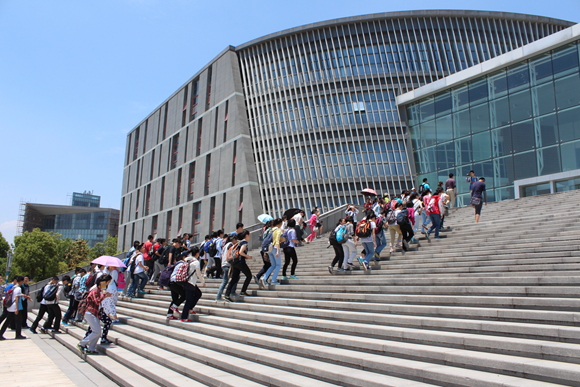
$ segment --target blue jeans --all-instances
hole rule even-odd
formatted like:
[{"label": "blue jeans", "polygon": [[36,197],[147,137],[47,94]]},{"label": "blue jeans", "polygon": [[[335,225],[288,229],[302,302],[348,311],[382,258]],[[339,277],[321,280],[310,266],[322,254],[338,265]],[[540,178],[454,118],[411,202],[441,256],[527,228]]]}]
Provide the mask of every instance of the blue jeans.
[{"label": "blue jeans", "polygon": [[275,246],[269,254],[270,260],[271,265],[264,275],[264,281],[266,281],[272,273],[271,283],[277,282],[277,277],[282,266],[282,254],[281,250],[278,257],[276,257],[276,252],[279,251]]},{"label": "blue jeans", "polygon": [[[384,231],[380,231],[377,235],[376,233],[376,240],[377,246],[375,252],[380,256],[381,251],[387,246],[386,238],[384,234]],[[375,259],[378,261],[381,259]]]},{"label": "blue jeans", "polygon": [[[216,295],[216,300],[221,300],[223,292],[227,285],[229,280],[228,276],[230,269],[229,265],[228,267],[222,267],[223,273],[223,277],[222,282],[218,290],[217,297]],[[232,293],[235,293],[236,291],[237,284],[235,284],[232,289]]]},{"label": "blue jeans", "polygon": [[439,214],[429,214],[432,224],[431,228],[427,231],[429,235],[435,228],[435,237],[439,237],[439,232],[441,224],[441,215]]},{"label": "blue jeans", "polygon": [[373,242],[362,242],[365,252],[365,256],[364,261],[367,265],[369,264],[371,259],[374,255],[374,253],[375,251]]},{"label": "blue jeans", "polygon": [[130,295],[134,295],[137,287],[137,285],[140,280],[139,289],[139,290],[143,291],[143,290],[149,279],[149,278],[145,272],[140,272],[142,273],[133,274],[133,279],[130,287],[128,293]]},{"label": "blue jeans", "polygon": [[[421,214],[422,224],[423,225],[427,226],[431,221],[430,216],[427,215],[425,210],[423,210]],[[423,232],[422,231],[422,226],[421,228],[419,231]]]}]

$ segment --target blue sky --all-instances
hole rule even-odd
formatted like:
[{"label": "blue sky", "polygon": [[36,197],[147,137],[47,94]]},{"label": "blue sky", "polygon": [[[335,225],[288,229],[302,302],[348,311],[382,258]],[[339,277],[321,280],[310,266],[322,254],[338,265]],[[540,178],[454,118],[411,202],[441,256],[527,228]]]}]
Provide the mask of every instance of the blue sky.
[{"label": "blue sky", "polygon": [[[52,204],[68,204],[68,194],[90,190],[102,197],[101,206],[119,208],[126,136],[129,131],[204,65],[228,45],[237,45],[267,34],[296,26],[341,17],[402,10],[434,9],[434,1],[396,2],[392,1],[312,0],[272,1],[101,0],[97,1],[36,1],[0,0],[0,131],[3,147],[0,157],[3,184],[0,190],[0,231],[11,243],[16,230],[20,200]],[[441,0],[436,3],[438,9],[472,9],[527,13],[580,22],[580,0],[524,1],[520,0],[498,1]]]}]

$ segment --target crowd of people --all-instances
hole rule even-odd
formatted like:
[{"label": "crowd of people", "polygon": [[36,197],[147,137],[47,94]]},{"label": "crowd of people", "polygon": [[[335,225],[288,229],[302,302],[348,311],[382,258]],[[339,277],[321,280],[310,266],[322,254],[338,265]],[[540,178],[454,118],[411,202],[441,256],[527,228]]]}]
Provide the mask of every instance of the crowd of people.
[{"label": "crowd of people", "polygon": [[[42,319],[48,314],[40,333],[59,332],[61,323],[68,326],[72,321],[85,322],[90,326],[77,347],[84,354],[96,354],[96,345],[99,339],[102,345],[109,344],[108,333],[111,325],[118,322],[116,307],[119,296],[133,298],[144,291],[146,284],[157,285],[159,290],[168,290],[172,294],[167,313],[167,320],[177,320],[191,322],[191,313],[202,295],[198,282],[203,288],[207,277],[221,280],[215,301],[233,302],[237,296],[248,296],[247,290],[252,278],[261,289],[280,284],[278,275],[282,269],[282,280],[295,279],[298,260],[296,249],[321,237],[324,225],[320,217],[320,209],[316,206],[307,220],[305,210],[297,210],[281,218],[272,219],[265,224],[260,233],[262,268],[253,276],[247,261],[254,258],[249,254],[250,233],[241,222],[236,225],[236,230],[228,234],[218,230],[207,235],[199,246],[193,246],[193,235],[187,233],[170,241],[149,235],[145,244],[135,240],[122,265],[106,267],[92,263],[89,269],[76,268],[74,276],[53,277],[45,286],[37,291],[36,298],[40,305],[37,316],[31,326],[27,326],[27,311],[30,298],[29,276],[15,276],[9,285],[0,287],[0,293],[3,297],[0,333],[0,341],[8,328],[14,329],[16,339],[27,338],[20,332],[23,327],[35,334]],[[355,205],[348,205],[344,216],[330,232],[329,243],[336,253],[328,269],[330,274],[353,270],[355,258],[365,270],[370,270],[371,260],[379,261],[383,250],[387,247],[387,234],[390,255],[397,249],[407,252],[413,243],[419,245],[415,235],[421,232],[429,241],[432,233],[437,240],[450,208],[454,207],[457,190],[454,174],[449,174],[449,179],[432,190],[426,178],[417,189],[403,191],[392,199],[385,195],[367,199],[362,215]],[[479,221],[482,207],[487,201],[484,177],[477,178],[472,170],[466,180],[470,185],[471,196],[470,203],[475,209],[475,220]],[[68,308],[63,318],[58,300],[69,299]],[[242,273],[245,277],[240,293],[235,293]],[[310,233],[305,237],[306,227],[310,227]],[[363,250],[357,257],[359,244]]]}]

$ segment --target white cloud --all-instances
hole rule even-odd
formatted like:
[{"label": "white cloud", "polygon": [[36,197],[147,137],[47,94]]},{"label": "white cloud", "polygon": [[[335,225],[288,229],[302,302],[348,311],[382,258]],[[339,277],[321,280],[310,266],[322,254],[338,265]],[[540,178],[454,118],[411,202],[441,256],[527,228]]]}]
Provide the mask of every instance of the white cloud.
[{"label": "white cloud", "polygon": [[11,220],[13,221],[8,221],[1,224],[0,225],[0,233],[1,231],[3,237],[7,240],[9,244],[13,244],[15,235],[16,235],[17,229],[17,220]]}]

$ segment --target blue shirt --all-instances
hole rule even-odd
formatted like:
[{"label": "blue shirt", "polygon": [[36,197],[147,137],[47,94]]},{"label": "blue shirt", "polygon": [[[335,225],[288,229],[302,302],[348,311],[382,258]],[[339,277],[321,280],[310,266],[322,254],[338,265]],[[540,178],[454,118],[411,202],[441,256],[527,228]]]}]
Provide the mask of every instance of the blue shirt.
[{"label": "blue shirt", "polygon": [[217,253],[214,257],[221,258],[222,253],[222,249],[223,239],[221,238],[217,238],[216,245]]},{"label": "blue shirt", "polygon": [[478,198],[482,198],[483,193],[487,192],[486,191],[486,187],[485,183],[478,181],[474,183],[473,182],[472,191],[472,197]]}]

